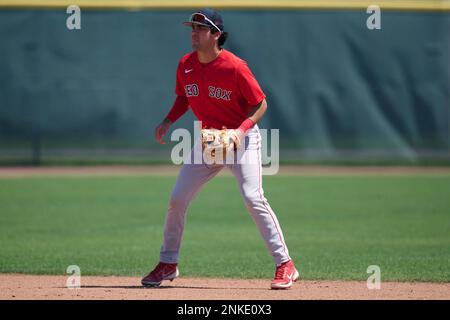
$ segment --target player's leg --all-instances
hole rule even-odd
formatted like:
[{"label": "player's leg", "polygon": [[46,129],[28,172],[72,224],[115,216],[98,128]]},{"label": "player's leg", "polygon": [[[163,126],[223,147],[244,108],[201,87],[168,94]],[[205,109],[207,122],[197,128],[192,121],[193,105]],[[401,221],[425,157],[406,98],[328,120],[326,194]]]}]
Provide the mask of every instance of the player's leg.
[{"label": "player's leg", "polygon": [[203,164],[184,164],[181,169],[172,192],[168,207],[164,229],[164,239],[160,254],[160,261],[166,263],[178,263],[179,250],[184,229],[186,213],[188,206],[198,193],[203,185],[215,176],[224,166],[207,166]]},{"label": "player's leg", "polygon": [[[207,166],[204,164],[187,164],[183,164],[178,176],[170,198],[164,229],[164,237],[160,252],[160,263],[140,282],[145,286],[159,286],[163,280],[174,280],[179,274],[177,266],[180,246],[185,224],[186,212],[190,203],[195,197],[203,185],[217,174],[224,166]],[[191,151],[191,160],[193,154]]]},{"label": "player's leg", "polygon": [[[286,245],[281,227],[275,214],[264,195],[262,184],[261,142],[261,137],[256,126],[248,132],[246,140],[246,147],[244,161],[228,166],[238,181],[240,191],[246,206],[257,226],[263,238],[268,249],[272,256],[277,267],[285,267],[285,265],[292,266],[292,280],[296,280],[298,274],[293,265]],[[293,281],[287,281],[284,286],[289,288]]]}]

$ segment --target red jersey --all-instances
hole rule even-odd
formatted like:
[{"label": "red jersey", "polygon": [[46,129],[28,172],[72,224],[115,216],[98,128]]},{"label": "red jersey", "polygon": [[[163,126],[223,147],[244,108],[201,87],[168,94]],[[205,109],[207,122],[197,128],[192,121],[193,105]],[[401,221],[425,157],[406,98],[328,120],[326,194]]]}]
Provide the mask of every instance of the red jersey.
[{"label": "red jersey", "polygon": [[262,102],[265,96],[254,76],[248,67],[246,62],[223,48],[217,58],[211,62],[206,64],[200,63],[197,56],[197,52],[192,52],[184,56],[179,62],[176,79],[176,89],[177,99],[167,117],[173,122],[186,112],[189,105],[198,120],[202,121],[202,126],[219,129],[224,126],[228,128],[237,128],[248,116],[249,111],[255,106]]}]

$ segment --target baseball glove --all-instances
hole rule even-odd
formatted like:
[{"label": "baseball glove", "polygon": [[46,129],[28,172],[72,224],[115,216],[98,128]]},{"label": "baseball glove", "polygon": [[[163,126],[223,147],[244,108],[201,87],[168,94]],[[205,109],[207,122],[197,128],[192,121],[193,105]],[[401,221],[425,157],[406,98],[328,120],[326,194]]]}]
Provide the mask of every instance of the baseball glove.
[{"label": "baseball glove", "polygon": [[224,164],[228,153],[238,148],[240,144],[240,135],[238,130],[230,129],[201,129],[202,148],[204,159],[208,164]]}]

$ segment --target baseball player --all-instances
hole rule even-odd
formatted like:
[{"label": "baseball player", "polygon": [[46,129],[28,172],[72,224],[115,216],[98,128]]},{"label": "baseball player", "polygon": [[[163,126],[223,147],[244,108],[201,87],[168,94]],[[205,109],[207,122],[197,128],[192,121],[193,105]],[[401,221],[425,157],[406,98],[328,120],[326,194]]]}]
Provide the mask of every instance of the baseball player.
[{"label": "baseball player", "polygon": [[189,21],[182,23],[192,28],[191,37],[193,52],[187,54],[180,60],[176,75],[176,99],[166,118],[155,128],[155,139],[163,145],[163,138],[170,126],[186,112],[190,107],[198,120],[202,122],[202,127],[220,129],[226,128],[233,129],[231,137],[236,146],[245,146],[245,151],[253,161],[241,163],[210,165],[203,163],[183,163],[172,192],[166,217],[163,243],[160,250],[160,263],[141,281],[144,286],[159,286],[163,280],[174,280],[179,274],[178,266],[179,253],[185,222],[186,210],[203,185],[215,176],[225,166],[229,168],[238,181],[241,195],[266,244],[276,264],[275,276],[271,284],[271,289],[285,289],[290,288],[299,275],[289,254],[280,225],[264,194],[262,187],[261,138],[257,123],[265,113],[267,106],[264,94],[246,62],[222,47],[228,35],[224,28],[223,20],[217,11],[210,9],[202,9],[192,14]]}]

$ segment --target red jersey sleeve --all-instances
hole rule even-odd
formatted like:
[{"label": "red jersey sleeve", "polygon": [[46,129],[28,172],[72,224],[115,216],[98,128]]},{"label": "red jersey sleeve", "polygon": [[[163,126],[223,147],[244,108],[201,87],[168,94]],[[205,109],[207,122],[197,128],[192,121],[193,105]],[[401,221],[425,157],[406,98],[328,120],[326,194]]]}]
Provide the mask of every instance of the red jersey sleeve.
[{"label": "red jersey sleeve", "polygon": [[240,93],[249,106],[247,107],[252,107],[257,105],[266,97],[259,85],[256,79],[250,70],[246,63],[240,63],[237,68],[237,83]]},{"label": "red jersey sleeve", "polygon": [[189,103],[187,97],[183,96],[177,96],[177,97],[171,109],[166,117],[174,123],[176,121],[189,109]]},{"label": "red jersey sleeve", "polygon": [[176,77],[176,85],[175,90],[177,97],[171,109],[166,117],[174,123],[189,109],[189,103],[185,93],[184,87],[182,81],[182,61],[180,61],[177,68]]},{"label": "red jersey sleeve", "polygon": [[182,80],[182,62],[180,61],[178,65],[177,71],[176,74],[176,86],[175,91],[177,96],[186,96]]}]

